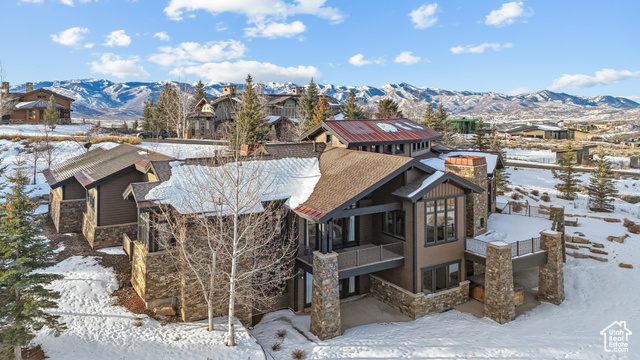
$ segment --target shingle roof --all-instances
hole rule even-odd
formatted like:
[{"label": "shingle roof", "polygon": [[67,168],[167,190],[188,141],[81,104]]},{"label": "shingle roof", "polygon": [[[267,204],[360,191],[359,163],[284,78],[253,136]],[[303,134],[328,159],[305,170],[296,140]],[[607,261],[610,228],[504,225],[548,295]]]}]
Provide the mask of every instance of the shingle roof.
[{"label": "shingle roof", "polygon": [[129,144],[122,144],[108,150],[100,149],[96,149],[74,158],[70,159],[43,171],[48,182],[51,187],[57,187],[60,183],[75,177],[85,187],[96,183],[108,176],[129,167],[142,160],[171,160],[171,157]]},{"label": "shingle roof", "polygon": [[480,187],[463,178],[448,172],[437,171],[433,174],[425,174],[418,177],[406,185],[394,191],[391,195],[412,201],[416,201],[442,183],[450,182],[457,187],[464,189],[466,193],[471,192],[482,193],[484,190]]},{"label": "shingle roof", "polygon": [[351,150],[337,147],[328,147],[319,158],[321,177],[308,199],[294,210],[299,214],[319,220],[333,211],[348,205],[356,197],[375,185],[387,180],[391,176],[395,176],[414,160],[412,158]]},{"label": "shingle roof", "polygon": [[301,136],[304,138],[311,137],[323,131],[328,131],[336,136],[347,144],[360,144],[365,145],[374,144],[419,142],[439,139],[443,135],[436,131],[406,119],[377,119],[375,120],[327,120],[322,122]]},{"label": "shingle roof", "polygon": [[161,181],[155,182],[149,182],[131,183],[130,185],[133,195],[137,201],[144,201],[145,197],[152,189],[161,184]]},{"label": "shingle roof", "polygon": [[322,153],[326,145],[322,143],[304,142],[306,143],[281,143],[265,144],[264,148],[267,153],[263,155],[266,158],[278,159],[295,157],[296,158],[306,158],[319,157]]}]

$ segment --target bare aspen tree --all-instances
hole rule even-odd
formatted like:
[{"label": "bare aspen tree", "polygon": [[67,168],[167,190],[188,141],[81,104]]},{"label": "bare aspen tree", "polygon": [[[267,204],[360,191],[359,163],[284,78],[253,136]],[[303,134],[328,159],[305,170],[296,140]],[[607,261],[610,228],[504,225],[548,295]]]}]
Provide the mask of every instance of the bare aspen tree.
[{"label": "bare aspen tree", "polygon": [[[9,93],[9,89],[0,88],[0,121],[5,115],[9,115],[9,114],[13,108],[14,104],[11,97]],[[0,83],[4,84],[6,80],[6,72],[0,60]]]},{"label": "bare aspen tree", "polygon": [[188,121],[192,114],[192,100],[191,102],[192,95],[189,90],[189,85],[178,80],[169,99],[163,103],[164,116],[166,117],[167,125],[173,129],[179,138],[187,138],[187,133]]}]

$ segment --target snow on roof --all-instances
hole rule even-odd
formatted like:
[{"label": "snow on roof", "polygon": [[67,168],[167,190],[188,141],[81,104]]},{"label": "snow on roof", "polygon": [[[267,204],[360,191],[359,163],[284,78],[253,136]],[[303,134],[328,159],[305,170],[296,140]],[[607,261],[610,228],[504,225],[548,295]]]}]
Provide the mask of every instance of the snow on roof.
[{"label": "snow on roof", "polygon": [[334,120],[344,120],[344,115],[341,113],[339,113],[334,116]]},{"label": "snow on roof", "polygon": [[435,173],[425,179],[421,185],[418,188],[408,195],[410,198],[414,196],[429,186],[433,183],[440,178],[446,174],[442,171],[436,171]]},{"label": "snow on roof", "polygon": [[274,115],[270,115],[268,116],[267,117],[267,121],[268,123],[272,123],[276,121],[282,117],[283,116]]},{"label": "snow on roof", "polygon": [[444,164],[446,157],[453,156],[463,155],[470,156],[481,156],[485,158],[487,165],[487,172],[490,174],[494,172],[497,163],[498,155],[490,153],[469,151],[468,152],[462,151],[452,151],[454,152],[443,153],[439,157],[435,158],[429,158],[421,160],[421,163],[430,167],[437,170],[444,171]]},{"label": "snow on roof", "polygon": [[380,128],[382,130],[386,132],[398,132],[398,128],[393,125],[386,123],[376,123],[376,126]]},{"label": "snow on roof", "polygon": [[235,172],[235,163],[214,167],[199,165],[185,165],[172,168],[172,174],[170,179],[151,190],[145,198],[159,203],[172,205],[177,211],[183,214],[199,213],[214,214],[218,213],[225,214],[231,213],[230,207],[237,207],[239,213],[251,213],[263,211],[262,201],[287,200],[285,204],[291,208],[295,208],[309,197],[321,176],[317,158],[285,158],[277,160],[242,162],[239,168],[241,182],[240,187],[240,200],[237,205],[232,199],[233,189],[232,185]]},{"label": "snow on roof", "polygon": [[548,131],[558,131],[565,130],[561,128],[556,126],[546,125],[535,125],[537,126],[539,130]]}]

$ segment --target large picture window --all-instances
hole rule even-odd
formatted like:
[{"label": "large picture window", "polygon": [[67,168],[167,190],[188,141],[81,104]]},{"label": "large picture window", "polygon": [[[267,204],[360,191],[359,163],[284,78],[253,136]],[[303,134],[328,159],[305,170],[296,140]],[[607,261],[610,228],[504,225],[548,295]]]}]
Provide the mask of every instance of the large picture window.
[{"label": "large picture window", "polygon": [[426,217],[425,246],[433,245],[446,242],[457,240],[456,231],[457,226],[456,211],[456,198],[450,198],[448,199],[444,199],[425,202],[425,211]]},{"label": "large picture window", "polygon": [[314,250],[316,249],[317,239],[317,224],[314,222],[307,220],[305,220],[306,226],[305,239],[305,243],[304,245],[308,248]]},{"label": "large picture window", "polygon": [[429,294],[448,289],[458,286],[460,281],[460,271],[461,265],[460,261],[449,263],[421,269],[422,279],[422,291],[427,294]]},{"label": "large picture window", "polygon": [[398,210],[397,211],[385,212],[383,215],[383,233],[399,238],[404,239],[405,235],[405,215],[404,211]]}]

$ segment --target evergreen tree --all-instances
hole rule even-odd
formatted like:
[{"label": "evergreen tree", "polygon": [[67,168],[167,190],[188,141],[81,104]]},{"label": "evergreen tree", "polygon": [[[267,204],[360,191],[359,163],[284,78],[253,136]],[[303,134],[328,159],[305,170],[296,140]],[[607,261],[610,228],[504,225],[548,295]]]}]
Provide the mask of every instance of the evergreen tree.
[{"label": "evergreen tree", "polygon": [[609,160],[605,158],[606,154],[603,150],[598,152],[594,172],[591,177],[587,189],[591,206],[591,208],[602,211],[611,211],[614,209],[613,198],[617,193],[613,178],[613,173],[611,170],[611,164]]},{"label": "evergreen tree", "polygon": [[176,92],[170,82],[166,82],[161,91],[158,100],[156,104],[156,121],[154,125],[157,126],[156,129],[164,128],[165,129],[171,129],[170,119],[175,118],[175,116],[172,116],[171,112],[176,111],[176,107],[175,104],[178,96]]},{"label": "evergreen tree", "polygon": [[55,127],[55,125],[59,123],[60,113],[59,109],[57,108],[54,95],[50,95],[49,102],[45,110],[44,114],[44,118],[46,125],[50,127],[52,131]]},{"label": "evergreen tree", "polygon": [[[497,166],[494,171],[496,182],[496,189],[499,193],[503,193],[508,190],[509,180],[509,174],[502,168],[498,169]],[[491,132],[490,149],[493,152],[501,153],[500,154],[504,159],[505,153],[501,145],[499,137],[497,135],[497,131],[495,127],[493,127]]]},{"label": "evergreen tree", "polygon": [[315,109],[313,119],[309,127],[312,127],[327,119],[332,118],[333,114],[329,105],[325,94],[324,93],[320,99],[317,109]]},{"label": "evergreen tree", "polygon": [[144,131],[159,129],[161,126],[160,122],[161,120],[159,114],[159,110],[157,105],[152,98],[144,104],[143,112],[142,127]]},{"label": "evergreen tree", "polygon": [[312,77],[305,93],[301,96],[297,104],[297,113],[296,115],[299,122],[303,127],[304,125],[305,130],[312,126],[307,125],[312,122],[314,115],[315,110],[318,106],[319,102],[319,90]]},{"label": "evergreen tree", "polygon": [[378,107],[378,111],[376,115],[376,119],[384,119],[403,118],[404,116],[400,110],[397,103],[391,99],[382,99],[379,103]]},{"label": "evergreen tree", "polygon": [[134,131],[137,131],[139,127],[139,123],[137,119],[133,122],[132,126],[132,130]]},{"label": "evergreen tree", "polygon": [[200,79],[195,87],[194,96],[192,100],[191,107],[192,111],[200,111],[202,105],[198,106],[198,105],[202,99],[206,98],[206,93],[204,85]]},{"label": "evergreen tree", "polygon": [[50,314],[43,310],[58,308],[55,300],[60,298],[60,293],[44,287],[57,279],[62,279],[61,275],[35,272],[53,265],[54,249],[46,238],[42,237],[38,219],[33,215],[39,204],[29,199],[29,192],[25,190],[28,179],[19,168],[15,175],[9,178],[11,190],[5,197],[0,207],[2,214],[0,224],[0,348],[14,348],[16,360],[21,358],[21,347],[27,345],[35,336],[34,331],[46,326],[57,336],[66,327],[58,321],[59,316]]},{"label": "evergreen tree", "polygon": [[256,87],[253,83],[252,77],[249,74],[246,79],[246,84],[242,96],[242,101],[238,109],[234,120],[236,124],[232,127],[231,140],[233,148],[242,144],[235,144],[235,139],[241,139],[245,140],[247,144],[252,144],[259,143],[268,139],[269,131],[266,121],[266,112],[264,106],[260,101],[259,96],[256,92]]},{"label": "evergreen tree", "polygon": [[438,124],[436,123],[436,119],[433,108],[433,103],[429,102],[427,105],[423,119],[423,125],[429,128],[437,131]]},{"label": "evergreen tree", "polygon": [[433,129],[443,134],[448,134],[450,131],[450,122],[448,119],[448,115],[446,111],[443,106],[442,102],[441,101],[438,105],[437,111],[435,115],[437,127],[437,129]]},{"label": "evergreen tree", "polygon": [[343,109],[341,111],[345,120],[364,119],[365,115],[364,111],[360,108],[356,102],[356,98],[355,93],[351,90],[348,98],[344,105]]},{"label": "evergreen tree", "polygon": [[553,176],[561,181],[554,187],[561,192],[559,198],[570,200],[574,199],[578,190],[578,186],[580,182],[576,177],[576,172],[574,166],[576,162],[575,158],[576,154],[574,150],[572,141],[567,139],[564,150],[564,157],[560,165],[560,170]]},{"label": "evergreen tree", "polygon": [[484,121],[481,119],[479,119],[476,128],[475,134],[473,137],[473,141],[474,147],[478,150],[483,151],[487,150],[488,147],[487,130],[484,126]]}]

